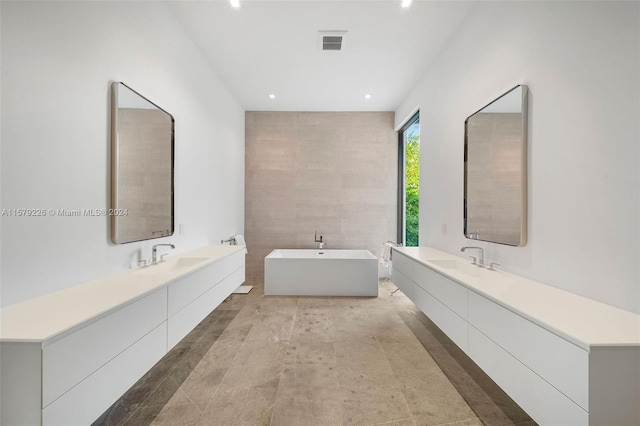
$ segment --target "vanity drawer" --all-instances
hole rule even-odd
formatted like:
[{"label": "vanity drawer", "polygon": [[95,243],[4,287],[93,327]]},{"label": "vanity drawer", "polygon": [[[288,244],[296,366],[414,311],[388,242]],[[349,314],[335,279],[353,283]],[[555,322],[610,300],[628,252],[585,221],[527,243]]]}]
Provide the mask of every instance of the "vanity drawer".
[{"label": "vanity drawer", "polygon": [[219,261],[205,267],[169,285],[168,290],[168,297],[169,299],[168,312],[169,317],[173,315],[213,287],[218,284],[221,280],[229,275],[240,267],[244,265],[245,261],[245,255],[244,250],[240,250]]},{"label": "vanity drawer", "polygon": [[446,306],[452,310],[461,317],[467,319],[467,288],[438,273],[423,265],[416,264],[414,270],[414,282],[428,292]]},{"label": "vanity drawer", "polygon": [[415,261],[411,260],[407,257],[399,252],[394,250],[392,256],[392,267],[397,270],[401,272],[406,276],[411,279],[414,277],[412,272]]},{"label": "vanity drawer", "polygon": [[455,343],[464,351],[467,352],[468,341],[468,325],[466,321],[419,286],[414,283],[414,303]]},{"label": "vanity drawer", "polygon": [[42,351],[42,406],[45,407],[57,398],[115,357],[166,320],[167,314],[167,290],[162,288],[66,336],[50,344],[44,343]]},{"label": "vanity drawer", "polygon": [[166,352],[167,332],[166,321],[160,325],[106,364],[83,380],[51,404],[42,410],[42,422],[43,426],[56,425],[64,426],[75,425],[87,425],[91,424],[154,365],[163,357]]},{"label": "vanity drawer", "polygon": [[210,313],[221,303],[239,286],[245,281],[245,268],[242,266],[225,278],[218,284],[193,301],[168,319],[168,349],[172,348],[192,330]]},{"label": "vanity drawer", "polygon": [[588,385],[589,363],[589,356],[588,352],[545,329],[489,300],[475,293],[469,291],[469,323],[572,400],[585,410],[589,410]]},{"label": "vanity drawer", "polygon": [[513,356],[473,327],[469,325],[469,338],[468,355],[517,403],[539,424],[568,426],[575,425],[589,425],[589,413],[572,401]]},{"label": "vanity drawer", "polygon": [[407,277],[404,273],[397,269],[394,263],[392,270],[392,274],[391,278],[393,282],[409,299],[413,300],[413,283],[410,278]]}]

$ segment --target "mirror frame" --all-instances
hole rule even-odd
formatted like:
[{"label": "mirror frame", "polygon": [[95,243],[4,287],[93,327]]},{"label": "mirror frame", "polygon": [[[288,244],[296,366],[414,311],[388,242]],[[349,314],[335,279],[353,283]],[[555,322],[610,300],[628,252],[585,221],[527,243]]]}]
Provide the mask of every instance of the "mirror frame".
[{"label": "mirror frame", "polygon": [[[527,241],[527,182],[528,144],[527,140],[528,130],[528,85],[521,84],[514,87],[496,98],[466,118],[465,122],[464,137],[464,185],[463,214],[463,231],[465,238],[473,240],[489,242],[510,246],[520,247],[526,245]],[[518,244],[509,244],[504,242],[482,239],[482,235],[478,238],[473,238],[468,229],[468,207],[467,203],[468,197],[468,148],[469,143],[468,126],[469,120],[473,117],[512,92],[519,88],[522,90],[520,103],[521,107],[521,133],[520,152],[521,150],[520,161],[521,170],[519,178],[521,191],[519,203],[520,213],[520,238]]]},{"label": "mirror frame", "polygon": [[[111,241],[115,244],[122,244],[161,238],[172,236],[175,231],[175,175],[174,171],[175,163],[175,120],[172,114],[162,108],[123,82],[113,81],[111,84],[111,168],[110,215],[111,233],[110,231]],[[153,236],[153,233],[147,238],[124,239],[118,236],[118,228],[119,222],[122,216],[116,213],[128,207],[120,205],[118,196],[119,190],[119,166],[118,162],[120,150],[120,142],[118,127],[119,119],[118,106],[120,85],[121,85],[135,94],[167,115],[171,121],[170,141],[171,161],[171,181],[170,185],[171,189],[171,204],[170,208],[171,222],[171,227],[168,235]]]}]

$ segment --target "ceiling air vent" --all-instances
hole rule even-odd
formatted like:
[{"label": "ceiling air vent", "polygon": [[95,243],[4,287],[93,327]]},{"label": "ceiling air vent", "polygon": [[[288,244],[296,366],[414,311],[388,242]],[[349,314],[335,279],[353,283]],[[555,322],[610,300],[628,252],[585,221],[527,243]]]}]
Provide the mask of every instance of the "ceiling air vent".
[{"label": "ceiling air vent", "polygon": [[319,47],[321,51],[340,51],[344,50],[346,34],[346,31],[319,31]]}]

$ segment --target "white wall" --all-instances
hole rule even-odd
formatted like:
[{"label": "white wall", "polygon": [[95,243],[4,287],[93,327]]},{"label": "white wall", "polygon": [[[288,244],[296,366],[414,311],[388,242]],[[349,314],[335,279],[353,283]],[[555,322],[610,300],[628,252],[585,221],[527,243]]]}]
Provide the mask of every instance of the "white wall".
[{"label": "white wall", "polygon": [[[2,38],[2,155],[1,184],[2,208],[33,208],[58,209],[107,208],[109,192],[110,102],[110,81],[123,81],[174,115],[176,120],[175,155],[175,199],[176,233],[173,237],[115,246],[109,242],[108,218],[85,217],[2,218],[2,301],[4,306],[93,279],[128,268],[141,252],[148,259],[153,243],[172,242],[177,246],[176,253],[208,244],[218,244],[221,238],[243,231],[244,215],[244,111],[165,6],[157,2],[1,2]],[[184,224],[184,234],[178,235],[179,223]]]},{"label": "white wall", "polygon": [[[640,314],[639,239],[640,85],[639,4],[635,2],[607,2],[479,2],[469,18],[446,46],[415,88],[396,111],[396,125],[400,124],[416,106],[420,106],[422,145],[420,243],[458,254],[461,246],[471,243],[462,236],[463,188],[463,135],[465,118],[505,91],[520,83],[528,84],[530,91],[529,172],[529,242],[524,248],[516,248],[481,242],[489,259],[503,263],[503,269]],[[442,223],[447,225],[447,235],[442,234]]]}]

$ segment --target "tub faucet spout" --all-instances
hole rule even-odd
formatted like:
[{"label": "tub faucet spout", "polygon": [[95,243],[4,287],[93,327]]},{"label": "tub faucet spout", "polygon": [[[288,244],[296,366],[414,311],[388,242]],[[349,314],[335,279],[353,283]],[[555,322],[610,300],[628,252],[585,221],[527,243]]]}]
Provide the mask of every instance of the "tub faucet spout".
[{"label": "tub faucet spout", "polygon": [[158,263],[157,262],[157,248],[163,246],[167,246],[171,248],[171,249],[175,249],[175,246],[172,244],[157,244],[152,247],[152,264]]},{"label": "tub faucet spout", "polygon": [[479,250],[478,266],[483,267],[484,267],[484,256],[483,249],[480,247],[475,247],[467,246],[461,248],[461,252],[465,252],[468,249],[475,249]]},{"label": "tub faucet spout", "polygon": [[317,231],[315,231],[314,240],[317,244],[318,242],[317,248],[320,249],[324,248],[325,244],[323,241],[323,237],[321,233],[319,239],[318,238]]}]

